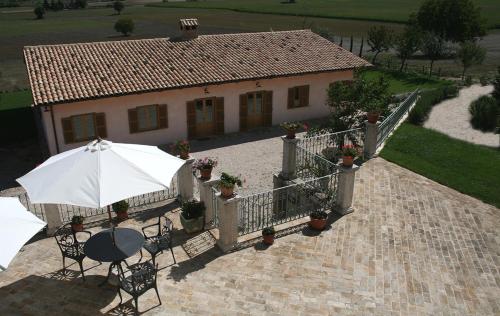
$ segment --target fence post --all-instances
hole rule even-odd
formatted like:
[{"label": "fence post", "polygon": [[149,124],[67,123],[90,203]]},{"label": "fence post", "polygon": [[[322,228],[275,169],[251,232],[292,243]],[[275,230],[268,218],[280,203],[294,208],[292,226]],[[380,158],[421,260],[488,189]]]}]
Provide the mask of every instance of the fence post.
[{"label": "fence post", "polygon": [[296,157],[297,145],[298,139],[289,139],[284,136],[282,137],[283,143],[282,171],[281,173],[282,177],[286,180],[292,180],[296,178]]},{"label": "fence post", "polygon": [[352,167],[339,166],[340,172],[338,182],[338,192],[336,204],[336,211],[341,214],[344,215],[352,212],[352,205],[354,188],[355,178],[355,174],[358,169],[359,171],[359,166],[354,164]]},{"label": "fence post", "polygon": [[367,121],[366,122],[365,129],[364,151],[365,159],[369,159],[373,157],[375,155],[377,148],[378,123],[371,123]]},{"label": "fence post", "polygon": [[205,180],[200,177],[197,177],[200,199],[204,203],[205,207],[205,226],[212,224],[215,219],[215,215],[214,204],[212,200],[213,199],[212,194],[212,187],[218,185],[220,178],[212,178],[208,180]]},{"label": "fence post", "polygon": [[237,244],[238,234],[238,208],[240,199],[237,195],[231,198],[227,199],[223,197],[218,193],[216,197],[219,209],[218,210],[218,216],[219,224],[218,222],[219,237],[217,241],[217,245],[225,252],[232,250]]},{"label": "fence post", "polygon": [[45,219],[47,223],[47,235],[52,236],[58,228],[62,226],[63,225],[60,214],[59,209],[57,204],[43,204],[43,207],[45,211]]},{"label": "fence post", "polygon": [[192,170],[192,165],[194,162],[194,157],[186,160],[184,165],[179,169],[177,177],[179,194],[180,201],[187,201],[193,199],[194,193],[194,178]]}]

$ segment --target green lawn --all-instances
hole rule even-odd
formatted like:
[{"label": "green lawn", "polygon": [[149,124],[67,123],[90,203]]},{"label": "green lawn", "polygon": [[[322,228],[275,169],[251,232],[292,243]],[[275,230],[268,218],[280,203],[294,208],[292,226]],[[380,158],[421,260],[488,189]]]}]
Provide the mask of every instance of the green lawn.
[{"label": "green lawn", "polygon": [[377,69],[370,69],[362,72],[361,75],[364,78],[368,80],[373,80],[377,79],[383,75],[389,82],[389,91],[394,94],[406,92],[413,91],[418,88],[423,89],[434,88],[444,86],[451,83],[448,81],[434,78],[430,78],[418,74],[410,73],[402,73],[395,71],[385,71]]},{"label": "green lawn", "polygon": [[23,90],[19,91],[7,92],[0,93],[0,111],[30,106],[32,103],[32,96],[30,90]]},{"label": "green lawn", "polygon": [[380,155],[383,158],[456,190],[474,197],[500,208],[500,150],[473,144],[451,138],[443,134],[427,129],[404,123],[390,138]]},{"label": "green lawn", "polygon": [[[242,12],[267,13],[300,16],[307,16],[364,20],[390,22],[403,22],[407,21],[409,14],[416,11],[422,1],[406,0],[296,0],[296,3],[289,3],[283,0],[209,0],[207,1],[169,2],[149,4],[153,6],[192,8],[227,9]],[[500,26],[500,1],[496,0],[476,0],[482,10],[482,14],[487,20],[489,27]]]}]

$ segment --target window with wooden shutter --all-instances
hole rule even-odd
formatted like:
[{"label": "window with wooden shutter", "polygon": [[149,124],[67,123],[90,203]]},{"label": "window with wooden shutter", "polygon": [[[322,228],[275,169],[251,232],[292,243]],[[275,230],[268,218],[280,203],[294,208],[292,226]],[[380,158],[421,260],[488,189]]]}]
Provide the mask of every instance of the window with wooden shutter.
[{"label": "window with wooden shutter", "polygon": [[266,91],[264,92],[263,103],[263,109],[264,123],[263,121],[264,126],[272,126],[272,119],[273,103],[272,105],[273,92],[271,91]]},{"label": "window with wooden shutter", "polygon": [[103,138],[107,137],[107,133],[105,115],[104,113],[90,113],[86,114],[75,115],[61,120],[62,124],[64,139],[66,144],[74,143],[93,140],[99,137]]},{"label": "window with wooden shutter", "polygon": [[240,96],[240,131],[246,131],[248,127],[247,124],[248,109],[247,108],[247,94],[243,94],[241,95]]},{"label": "window with wooden shutter", "polygon": [[287,107],[290,108],[306,107],[309,106],[309,85],[305,85],[303,86],[299,86],[293,87],[288,89],[288,98]]},{"label": "window with wooden shutter", "polygon": [[220,98],[215,98],[215,134],[220,135],[220,134],[224,134],[224,98],[222,97],[218,97]]},{"label": "window with wooden shutter", "polygon": [[133,109],[128,109],[129,121],[129,127],[130,133],[134,133],[150,131],[166,128],[168,127],[168,109],[166,103],[161,105],[152,105],[140,106]]},{"label": "window with wooden shutter", "polygon": [[195,101],[189,101],[188,100],[186,110],[187,108],[187,120],[188,138],[192,139],[196,137],[196,118]]}]

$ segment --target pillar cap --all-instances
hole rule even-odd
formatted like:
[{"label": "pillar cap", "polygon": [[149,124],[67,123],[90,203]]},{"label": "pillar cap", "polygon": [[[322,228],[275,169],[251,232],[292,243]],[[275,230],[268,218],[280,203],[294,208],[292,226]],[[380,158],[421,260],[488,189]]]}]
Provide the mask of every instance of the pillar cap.
[{"label": "pillar cap", "polygon": [[232,196],[233,197],[227,198],[223,197],[221,194],[221,192],[217,192],[216,195],[217,198],[221,200],[224,204],[227,204],[236,202],[241,199],[241,196],[238,194],[237,193]]},{"label": "pillar cap", "polygon": [[206,186],[210,186],[219,182],[220,181],[220,177],[216,176],[212,176],[210,179],[206,180],[201,178],[201,176],[196,176],[196,178],[198,181],[200,185]]},{"label": "pillar cap", "polygon": [[295,137],[294,139],[290,139],[285,136],[281,136],[281,138],[284,142],[293,143],[297,143],[299,140],[299,138]]}]

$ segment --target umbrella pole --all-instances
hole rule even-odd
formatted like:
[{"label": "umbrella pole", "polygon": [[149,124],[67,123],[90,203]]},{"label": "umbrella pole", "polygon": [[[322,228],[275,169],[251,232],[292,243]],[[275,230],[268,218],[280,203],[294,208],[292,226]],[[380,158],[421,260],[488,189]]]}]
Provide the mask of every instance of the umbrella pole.
[{"label": "umbrella pole", "polygon": [[110,227],[113,227],[114,226],[112,222],[111,209],[110,205],[107,206],[108,215],[109,219]]}]

